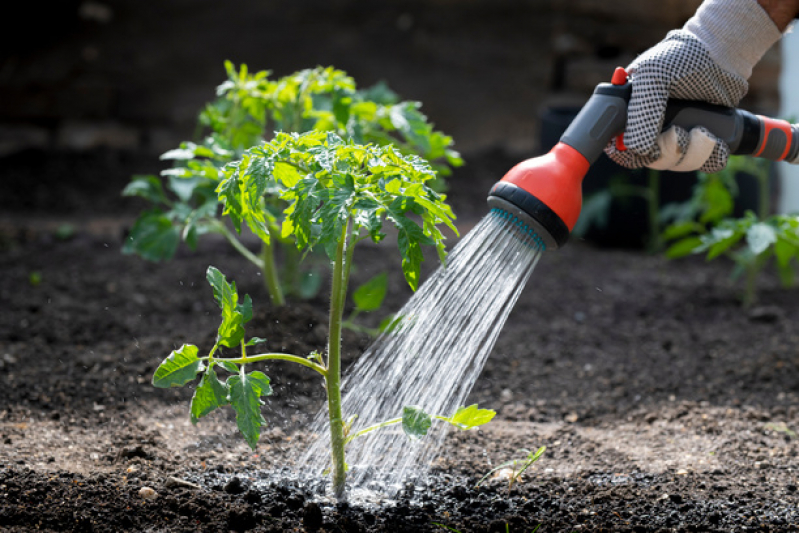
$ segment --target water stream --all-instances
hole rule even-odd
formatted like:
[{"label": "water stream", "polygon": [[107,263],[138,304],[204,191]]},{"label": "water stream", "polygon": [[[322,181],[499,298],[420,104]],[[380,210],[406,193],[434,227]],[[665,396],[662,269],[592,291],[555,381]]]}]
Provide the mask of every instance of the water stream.
[{"label": "water stream", "polygon": [[[399,312],[399,325],[395,332],[381,335],[349,370],[343,381],[345,419],[354,414],[358,415],[353,431],[400,416],[405,405],[419,405],[428,413],[449,416],[464,403],[487,359],[508,316],[532,272],[542,252],[539,237],[502,211],[494,210],[456,245],[449,255],[446,268],[440,267],[419,289]],[[459,431],[446,422],[436,421],[427,437],[412,442],[398,425],[383,428],[353,441],[347,446],[348,482],[352,487],[378,486],[389,495],[400,488],[406,476],[424,477],[449,430]],[[299,471],[318,474],[330,466],[327,412],[325,407],[316,416],[310,429],[319,435],[298,462]]]}]

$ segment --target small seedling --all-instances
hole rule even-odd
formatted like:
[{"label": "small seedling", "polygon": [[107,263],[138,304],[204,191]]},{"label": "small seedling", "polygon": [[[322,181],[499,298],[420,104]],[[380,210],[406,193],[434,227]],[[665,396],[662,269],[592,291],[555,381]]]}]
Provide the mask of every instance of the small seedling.
[{"label": "small seedling", "polygon": [[[746,157],[731,157],[728,166],[719,173],[710,175],[701,174],[692,199],[683,206],[672,210],[677,216],[677,221],[666,229],[663,237],[674,242],[666,252],[668,258],[678,258],[694,253],[704,253],[709,261],[724,255],[729,256],[737,264],[732,274],[734,279],[745,274],[745,285],[741,300],[744,307],[752,306],[757,300],[757,279],[772,258],[776,259],[776,265],[783,286],[790,287],[794,285],[796,263],[799,259],[799,218],[795,215],[769,215],[768,162]],[[760,192],[760,205],[757,212],[749,211],[741,218],[730,218],[733,208],[733,197],[737,189],[734,180],[737,172],[745,172],[758,180]]]},{"label": "small seedling", "polygon": [[492,469],[481,478],[474,487],[479,487],[488,477],[497,472],[505,469],[509,469],[508,478],[508,492],[512,489],[513,484],[521,479],[521,475],[534,463],[540,459],[547,447],[543,446],[534,451],[523,449],[518,450],[518,452],[527,454],[525,458],[521,459],[515,459],[504,462]]},{"label": "small seedling", "polygon": [[[251,355],[248,348],[266,342],[259,338],[245,339],[245,325],[253,318],[251,297],[240,298],[234,283],[229,283],[220,271],[210,266],[206,275],[223,315],[216,342],[207,355],[200,356],[197,346],[186,344],[171,353],[155,372],[152,383],[158,387],[183,386],[202,374],[191,404],[191,418],[193,422],[222,406],[231,405],[235,411],[238,427],[253,450],[266,423],[261,413],[261,397],[273,394],[268,376],[260,371],[245,371],[247,365],[270,360],[290,361],[314,370],[324,378],[330,427],[333,492],[337,498],[344,498],[346,477],[345,446],[354,439],[387,426],[399,424],[409,437],[418,438],[426,434],[436,419],[466,430],[489,422],[496,412],[472,406],[460,408],[450,416],[426,413],[420,406],[406,406],[399,417],[360,429],[353,428],[354,415],[346,419],[342,410],[341,375],[341,336],[344,306],[356,244],[368,238],[375,242],[384,240],[383,224],[388,221],[395,227],[405,279],[414,291],[419,283],[423,244],[435,247],[441,261],[445,261],[444,238],[438,226],[444,224],[457,233],[451,211],[444,198],[426,185],[435,173],[423,159],[399,154],[394,148],[352,144],[330,133],[314,132],[301,135],[278,134],[273,141],[247,151],[240,160],[226,166],[217,193],[237,231],[245,225],[266,243],[272,238],[260,200],[267,191],[279,187],[285,205],[281,236],[294,238],[300,251],[306,253],[317,246],[323,249],[332,262],[332,276],[327,354],[314,352],[306,356],[268,352]],[[380,283],[375,282],[373,290],[365,289],[356,298],[356,305],[368,311],[381,297]],[[236,356],[219,356],[224,349],[240,350]],[[217,368],[231,374],[223,381],[218,377]]]}]

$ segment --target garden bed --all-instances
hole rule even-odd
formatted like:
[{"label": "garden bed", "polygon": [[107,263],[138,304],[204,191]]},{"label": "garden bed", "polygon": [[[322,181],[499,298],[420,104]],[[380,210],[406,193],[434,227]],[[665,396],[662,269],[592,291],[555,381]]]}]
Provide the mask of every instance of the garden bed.
[{"label": "garden bed", "polygon": [[[437,522],[466,533],[552,531],[792,531],[799,527],[796,430],[799,426],[799,299],[768,275],[761,279],[761,306],[747,311],[738,307],[736,288],[729,283],[730,264],[693,258],[672,262],[636,251],[598,249],[579,241],[544,255],[500,337],[469,401],[499,411],[494,421],[478,430],[450,434],[426,484],[410,484],[392,501],[335,505],[322,500],[308,485],[268,473],[286,467],[309,440],[303,429],[324,400],[317,376],[305,369],[274,363],[274,392],[264,409],[270,424],[254,454],[236,431],[229,411],[216,413],[192,427],[187,411],[191,389],[155,389],[150,383],[154,369],[169,352],[191,339],[212,344],[219,316],[204,278],[210,263],[236,279],[242,292],[253,296],[255,316],[247,331],[268,339],[270,348],[298,353],[324,348],[326,338],[325,299],[292,303],[287,310],[272,310],[255,269],[218,240],[205,240],[196,254],[182,248],[174,262],[157,265],[120,253],[124,233],[136,210],[99,185],[94,195],[108,194],[109,209],[65,213],[77,231],[63,232],[63,217],[45,218],[45,210],[12,211],[0,220],[0,383],[0,529],[7,531],[446,531]],[[387,309],[397,310],[411,294],[396,268],[398,253],[392,245],[363,244],[355,283],[387,270],[391,277]],[[481,197],[501,174],[492,155],[470,164],[493,172],[471,176],[466,187],[453,187],[453,202],[465,230],[484,212]],[[473,485],[495,465],[543,445],[547,451],[509,491],[506,480],[489,480],[477,489]],[[344,339],[345,365],[355,360],[370,340],[351,332]],[[44,197],[38,206],[58,205]]]}]

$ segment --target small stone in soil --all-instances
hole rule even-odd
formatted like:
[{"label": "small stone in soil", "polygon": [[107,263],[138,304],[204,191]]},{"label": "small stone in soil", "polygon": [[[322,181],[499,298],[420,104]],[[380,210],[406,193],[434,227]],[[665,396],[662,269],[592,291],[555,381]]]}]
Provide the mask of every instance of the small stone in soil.
[{"label": "small stone in soil", "polygon": [[158,497],[158,495],[156,491],[150,487],[145,486],[140,488],[139,492],[139,496],[147,500],[152,500]]},{"label": "small stone in soil", "polygon": [[171,476],[166,479],[165,485],[167,488],[178,487],[182,487],[192,489],[199,489],[200,486],[190,482]]}]

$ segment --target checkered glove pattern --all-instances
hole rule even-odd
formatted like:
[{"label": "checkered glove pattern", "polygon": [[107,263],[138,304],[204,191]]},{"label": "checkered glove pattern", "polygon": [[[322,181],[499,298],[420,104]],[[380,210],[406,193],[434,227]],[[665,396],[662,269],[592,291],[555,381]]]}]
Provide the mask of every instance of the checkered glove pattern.
[{"label": "checkered glove pattern", "polygon": [[626,168],[645,167],[685,171],[698,169],[705,172],[715,172],[725,167],[729,154],[728,145],[700,126],[689,131],[674,126],[661,134],[668,98],[702,101],[735,108],[748,89],[748,82],[741,76],[723,69],[714,62],[704,44],[693,34],[685,30],[674,30],[664,40],[637,58],[627,69],[632,85],[632,91],[623,143],[627,150],[618,150],[615,139],[604,149],[610,158]]}]

